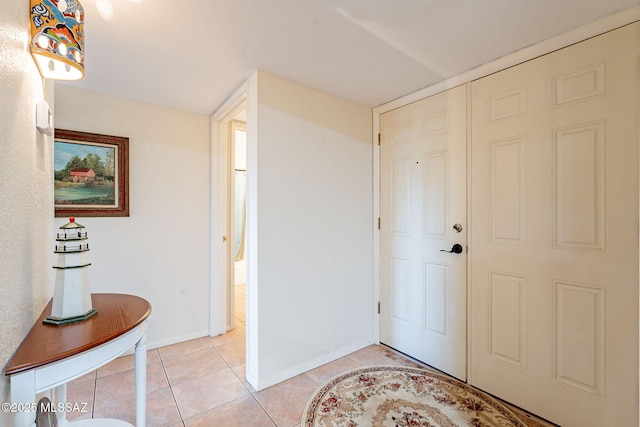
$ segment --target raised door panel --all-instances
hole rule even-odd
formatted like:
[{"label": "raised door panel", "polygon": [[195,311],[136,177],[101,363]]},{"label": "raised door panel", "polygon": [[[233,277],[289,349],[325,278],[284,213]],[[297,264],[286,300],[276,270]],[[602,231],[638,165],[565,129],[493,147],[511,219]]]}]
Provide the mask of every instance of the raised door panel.
[{"label": "raised door panel", "polygon": [[470,383],[556,423],[569,426],[638,425],[638,157],[638,92],[640,24],[635,23],[473,82],[471,93],[471,113],[470,335]]}]

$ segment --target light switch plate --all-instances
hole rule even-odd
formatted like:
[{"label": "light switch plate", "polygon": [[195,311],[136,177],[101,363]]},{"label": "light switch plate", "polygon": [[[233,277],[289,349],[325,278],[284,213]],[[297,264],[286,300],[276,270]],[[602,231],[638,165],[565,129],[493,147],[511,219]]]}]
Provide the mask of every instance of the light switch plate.
[{"label": "light switch plate", "polygon": [[47,101],[43,100],[43,101],[36,103],[36,126],[40,132],[46,135],[53,135],[53,115],[51,110]]}]

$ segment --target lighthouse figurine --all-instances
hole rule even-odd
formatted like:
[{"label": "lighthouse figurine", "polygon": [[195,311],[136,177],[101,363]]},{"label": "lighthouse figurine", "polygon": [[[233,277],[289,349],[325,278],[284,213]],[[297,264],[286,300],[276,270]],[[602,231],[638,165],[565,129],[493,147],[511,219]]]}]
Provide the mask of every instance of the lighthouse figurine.
[{"label": "lighthouse figurine", "polygon": [[88,237],[83,225],[75,222],[75,218],[71,217],[68,223],[60,227],[61,232],[56,233],[55,253],[58,254],[57,264],[52,268],[56,269],[56,276],[51,315],[44,319],[44,323],[59,325],[82,321],[87,319],[97,313],[92,304],[89,281],[88,267],[92,264],[88,261],[87,254],[89,250]]}]

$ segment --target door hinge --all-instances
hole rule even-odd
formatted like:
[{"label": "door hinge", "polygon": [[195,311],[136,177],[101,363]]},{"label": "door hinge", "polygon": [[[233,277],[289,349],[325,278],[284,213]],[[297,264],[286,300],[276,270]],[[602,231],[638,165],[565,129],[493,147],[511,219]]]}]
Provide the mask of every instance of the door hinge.
[{"label": "door hinge", "polygon": [[378,144],[380,147],[381,143],[381,135],[382,134],[378,133]]},{"label": "door hinge", "polygon": [[377,226],[379,231],[380,229],[381,231],[381,219],[382,218],[378,217]]},{"label": "door hinge", "polygon": [[381,304],[379,300],[377,303],[377,313],[380,314],[381,310]]}]

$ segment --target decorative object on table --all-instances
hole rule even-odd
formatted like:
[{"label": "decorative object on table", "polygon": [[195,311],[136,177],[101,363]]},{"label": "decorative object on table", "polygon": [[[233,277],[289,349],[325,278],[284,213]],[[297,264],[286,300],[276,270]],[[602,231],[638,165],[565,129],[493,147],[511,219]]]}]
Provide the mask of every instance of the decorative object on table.
[{"label": "decorative object on table", "polygon": [[31,37],[30,42],[31,53],[43,78],[63,80],[77,80],[83,78],[84,74],[84,9],[78,0],[30,0]]},{"label": "decorative object on table", "polygon": [[54,204],[56,217],[80,216],[85,217],[106,217],[129,216],[128,178],[129,174],[128,151],[129,138],[59,129],[55,129],[54,144]]},{"label": "decorative object on table", "polygon": [[357,369],[338,375],[316,390],[309,400],[303,413],[302,426],[307,427],[332,426],[339,427],[356,426],[428,426],[435,425],[443,427],[478,426],[528,427],[526,423],[520,419],[509,409],[494,398],[456,379],[426,369],[401,366],[376,366]]},{"label": "decorative object on table", "polygon": [[55,287],[51,313],[43,322],[58,325],[86,320],[98,312],[92,307],[88,268],[91,264],[88,260],[87,254],[89,250],[88,235],[84,226],[76,222],[72,216],[67,223],[59,228],[63,231],[56,234],[55,252],[58,256],[57,263],[54,267],[56,271]]}]

